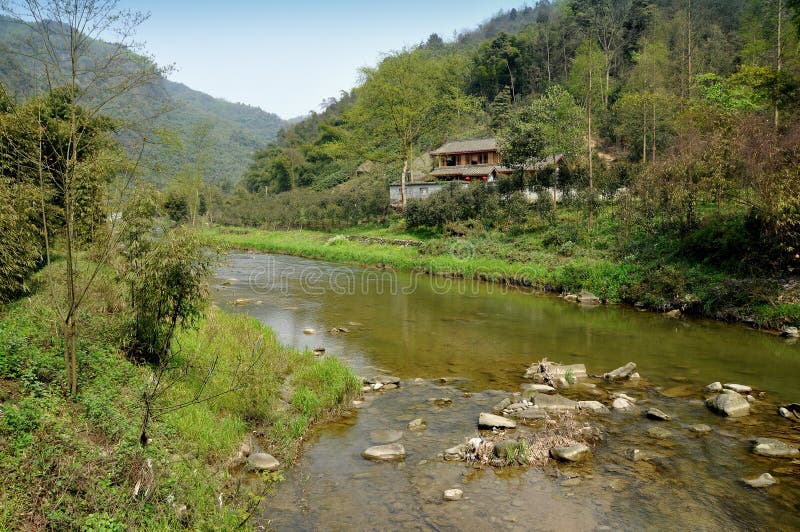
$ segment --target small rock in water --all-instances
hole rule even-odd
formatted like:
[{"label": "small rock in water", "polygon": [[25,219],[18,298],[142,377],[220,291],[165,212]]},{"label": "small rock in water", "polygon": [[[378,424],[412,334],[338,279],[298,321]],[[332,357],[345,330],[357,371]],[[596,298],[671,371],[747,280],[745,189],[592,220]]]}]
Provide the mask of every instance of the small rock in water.
[{"label": "small rock in water", "polygon": [[247,458],[247,462],[250,467],[258,471],[272,471],[277,470],[280,466],[280,462],[267,453],[259,452],[250,454]]},{"label": "small rock in water", "polygon": [[777,458],[792,458],[800,456],[800,450],[791,446],[783,441],[771,438],[757,438],[754,442],[753,452],[758,455]]},{"label": "small rock in water", "polygon": [[431,398],[427,400],[429,402],[436,406],[441,407],[447,406],[452,404],[453,403],[452,399],[448,398]]},{"label": "small rock in water", "polygon": [[711,427],[705,424],[695,424],[697,425],[692,425],[690,428],[691,431],[697,433],[706,433],[712,431]]},{"label": "small rock in water", "polygon": [[773,485],[777,483],[773,476],[768,473],[765,473],[754,479],[743,479],[744,483],[754,488],[760,488],[767,487]]},{"label": "small rock in water", "polygon": [[597,305],[602,303],[601,299],[597,296],[592,293],[587,291],[583,291],[578,295],[577,300],[580,303],[592,305]]},{"label": "small rock in water", "polygon": [[494,428],[507,428],[512,429],[516,427],[516,422],[510,419],[497,415],[486,413],[480,413],[478,424],[479,428],[489,429]]},{"label": "small rock in water", "polygon": [[796,421],[800,420],[800,403],[792,403],[787,405],[781,406],[778,409],[778,413],[783,417]]},{"label": "small rock in water", "polygon": [[577,478],[571,478],[561,482],[561,486],[564,487],[573,487],[577,486],[581,484],[581,479],[576,477]]},{"label": "small rock in water", "polygon": [[632,373],[636,370],[636,363],[630,362],[623,366],[616,369],[608,373],[604,374],[603,378],[608,381],[612,381],[619,380],[628,379]]},{"label": "small rock in water", "polygon": [[619,397],[614,399],[612,403],[612,409],[620,411],[629,411],[636,407],[629,399]]},{"label": "small rock in water", "polygon": [[467,444],[460,444],[444,451],[443,456],[444,460],[449,461],[457,461],[466,459],[467,448]]},{"label": "small rock in water", "polygon": [[550,449],[550,456],[555,459],[561,461],[568,461],[573,462],[578,461],[585,457],[591,451],[586,445],[578,444],[578,445],[562,447],[554,447]]},{"label": "small rock in water", "polygon": [[746,400],[751,404],[756,402],[756,400],[754,396],[749,394],[745,396]]},{"label": "small rock in water", "polygon": [[706,406],[711,410],[718,414],[730,417],[737,417],[748,416],[750,409],[750,404],[743,396],[731,390],[730,393],[724,393],[714,397],[706,401]]},{"label": "small rock in water", "polygon": [[421,418],[417,418],[409,422],[407,426],[408,429],[414,431],[423,431],[427,429],[427,422]]},{"label": "small rock in water", "polygon": [[368,460],[379,461],[392,461],[403,460],[405,457],[405,449],[401,444],[395,443],[390,443],[392,444],[381,445],[370,447],[362,452],[362,457]]},{"label": "small rock in water", "polygon": [[782,336],[783,336],[791,338],[796,338],[800,337],[800,329],[797,328],[799,327],[786,327],[781,330]]},{"label": "small rock in water", "polygon": [[722,391],[723,387],[722,383],[717,381],[710,384],[704,387],[704,391],[709,392],[718,392]]},{"label": "small rock in water", "polygon": [[463,491],[459,489],[455,488],[453,489],[449,489],[444,491],[443,496],[444,500],[449,501],[455,501],[460,500],[463,496]]},{"label": "small rock in water", "polygon": [[657,408],[651,408],[646,411],[646,416],[651,419],[665,421],[671,420],[671,416],[665,413]]},{"label": "small rock in water", "polygon": [[305,328],[304,330],[303,328],[303,333],[307,335],[313,335],[316,333],[315,329],[311,328]]},{"label": "small rock in water", "polygon": [[663,314],[667,317],[674,318],[679,318],[681,315],[681,311],[678,309],[674,309],[665,313]]},{"label": "small rock in water", "polygon": [[370,440],[378,444],[384,444],[393,443],[399,440],[403,437],[403,432],[398,430],[385,429],[387,430],[377,430],[370,432]]},{"label": "small rock in water", "polygon": [[752,388],[749,386],[739,384],[731,383],[726,383],[722,385],[724,389],[732,390],[738,393],[748,393],[752,391]]},{"label": "small rock in water", "polygon": [[577,404],[578,409],[584,411],[590,411],[596,413],[607,413],[609,412],[608,408],[598,401],[578,401]]},{"label": "small rock in water", "polygon": [[672,436],[672,432],[668,430],[661,427],[654,426],[647,429],[647,434],[650,436],[659,439],[664,439],[668,438]]},{"label": "small rock in water", "polygon": [[522,385],[523,392],[531,390],[531,393],[551,393],[555,392],[555,388],[551,386],[544,384],[535,384],[527,383]]}]

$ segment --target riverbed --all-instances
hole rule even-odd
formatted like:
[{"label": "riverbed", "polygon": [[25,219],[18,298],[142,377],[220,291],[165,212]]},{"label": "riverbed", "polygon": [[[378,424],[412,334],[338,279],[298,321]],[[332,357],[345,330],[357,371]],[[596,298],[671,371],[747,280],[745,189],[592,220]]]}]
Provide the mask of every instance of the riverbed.
[{"label": "riverbed", "polygon": [[[350,409],[343,418],[315,430],[298,465],[287,472],[287,480],[265,504],[262,523],[274,529],[468,529],[485,526],[506,530],[679,529],[800,529],[800,462],[790,459],[769,459],[751,454],[752,437],[777,437],[796,447],[800,444],[800,424],[777,416],[778,404],[800,401],[800,344],[740,326],[667,317],[622,306],[583,306],[515,287],[350,266],[286,256],[231,253],[214,289],[217,303],[255,317],[275,330],[282,342],[301,348],[321,349],[346,361],[360,375],[392,374],[403,379],[399,389],[366,394],[364,403]],[[524,467],[495,469],[442,461],[437,454],[477,434],[476,417],[525,383],[525,368],[543,358],[567,364],[584,363],[590,373],[601,374],[631,361],[638,363],[641,380],[598,387],[598,396],[580,398],[609,403],[607,393],[620,390],[638,399],[636,413],[615,412],[589,421],[604,433],[588,461],[569,466],[553,463],[543,470]],[[752,385],[757,398],[748,417],[724,418],[711,413],[703,404],[703,386],[715,381]],[[376,442],[382,429],[402,430],[406,459],[395,464],[364,461],[360,452]],[[652,405],[670,413],[674,419],[660,424],[670,435],[656,439],[646,432],[653,424],[640,411]],[[740,481],[769,471],[779,482],[770,488],[752,489]],[[414,418],[425,418],[429,428],[422,432],[406,431],[406,424]],[[441,492],[454,487],[464,491],[464,499],[445,503]],[[654,455],[653,460],[631,461],[630,450],[636,448]],[[713,430],[700,434],[689,429],[695,424],[707,424]],[[433,398],[451,398],[452,404],[437,407]]]}]

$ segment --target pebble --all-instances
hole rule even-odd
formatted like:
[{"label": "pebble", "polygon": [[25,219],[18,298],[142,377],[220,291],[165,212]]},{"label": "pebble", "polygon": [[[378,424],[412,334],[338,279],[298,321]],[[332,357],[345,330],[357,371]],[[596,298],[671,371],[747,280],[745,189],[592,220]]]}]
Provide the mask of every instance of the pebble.
[{"label": "pebble", "polygon": [[767,487],[773,485],[777,483],[773,476],[768,473],[764,473],[757,478],[751,479],[743,479],[744,483],[754,488],[760,488]]},{"label": "pebble", "polygon": [[456,488],[452,489],[445,490],[443,494],[444,500],[449,501],[455,501],[460,500],[463,496],[463,491],[459,489]]}]

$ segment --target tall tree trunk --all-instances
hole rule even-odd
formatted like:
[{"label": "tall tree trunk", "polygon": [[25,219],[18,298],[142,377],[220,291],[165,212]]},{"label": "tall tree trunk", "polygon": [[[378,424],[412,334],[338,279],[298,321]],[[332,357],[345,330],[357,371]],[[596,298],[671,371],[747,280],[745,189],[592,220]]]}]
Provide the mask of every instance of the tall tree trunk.
[{"label": "tall tree trunk", "polygon": [[408,155],[404,159],[403,168],[401,176],[401,207],[405,210],[407,202],[406,195],[406,176],[408,168]]},{"label": "tall tree trunk", "polygon": [[589,72],[588,94],[587,101],[587,114],[588,134],[587,138],[588,152],[589,182],[590,198],[591,203],[589,211],[588,222],[588,227],[591,231],[593,224],[594,188],[593,183],[593,155],[592,132],[592,114],[591,110],[592,98],[592,69],[590,65]]},{"label": "tall tree trunk", "polygon": [[[776,67],[778,72],[780,73],[782,68],[782,0],[778,0],[777,27],[777,48]],[[774,104],[774,128],[777,130],[779,126],[779,111],[777,102],[777,98]]]}]

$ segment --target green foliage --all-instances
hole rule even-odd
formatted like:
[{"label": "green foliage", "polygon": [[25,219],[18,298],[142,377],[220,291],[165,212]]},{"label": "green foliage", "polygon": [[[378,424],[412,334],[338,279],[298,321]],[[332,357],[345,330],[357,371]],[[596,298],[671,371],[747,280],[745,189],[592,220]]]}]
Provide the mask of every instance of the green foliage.
[{"label": "green foliage", "polygon": [[161,228],[159,236],[155,234],[155,223],[149,228],[137,218],[142,212],[139,208],[125,213],[135,218],[125,221],[138,231],[127,233],[125,256],[127,260],[124,278],[130,292],[133,317],[132,334],[128,348],[132,355],[152,363],[162,363],[169,355],[172,339],[177,327],[189,327],[201,316],[206,306],[207,290],[207,281],[213,265],[213,258],[189,228],[179,227],[166,232]]}]

